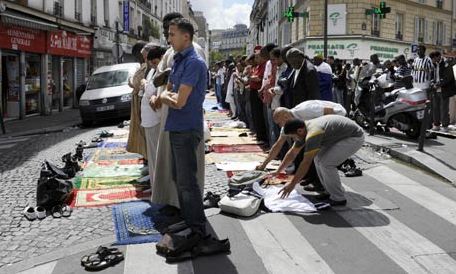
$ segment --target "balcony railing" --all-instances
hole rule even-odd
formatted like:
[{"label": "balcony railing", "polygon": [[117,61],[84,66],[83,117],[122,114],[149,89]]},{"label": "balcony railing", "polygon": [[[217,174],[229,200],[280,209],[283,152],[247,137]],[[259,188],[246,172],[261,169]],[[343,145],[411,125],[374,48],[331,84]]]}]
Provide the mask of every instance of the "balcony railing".
[{"label": "balcony railing", "polygon": [[403,35],[399,32],[400,33],[396,33],[396,39],[399,40],[403,40]]},{"label": "balcony railing", "polygon": [[95,26],[97,23],[97,17],[95,16],[91,16],[91,24]]},{"label": "balcony railing", "polygon": [[76,19],[79,23],[81,20],[81,13],[77,12],[75,12],[75,21]]},{"label": "balcony railing", "polygon": [[371,33],[372,36],[380,37],[380,30],[372,30]]}]

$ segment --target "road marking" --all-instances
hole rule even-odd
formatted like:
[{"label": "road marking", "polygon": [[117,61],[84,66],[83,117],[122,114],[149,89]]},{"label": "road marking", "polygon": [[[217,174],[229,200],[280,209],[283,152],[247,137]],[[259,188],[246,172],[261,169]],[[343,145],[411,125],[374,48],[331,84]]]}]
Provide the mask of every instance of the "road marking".
[{"label": "road marking", "polygon": [[285,273],[289,274],[296,273],[334,273],[331,269],[315,250],[312,246],[302,235],[285,215],[278,213],[276,214],[271,213],[259,216],[251,220],[239,220],[253,246],[256,252],[262,260],[267,270],[273,274],[280,274]]},{"label": "road marking", "polygon": [[191,261],[187,261],[175,264],[168,264],[165,262],[165,258],[160,256],[156,254],[156,250],[155,243],[144,244],[128,245],[125,253],[126,255],[125,261],[124,274],[150,273],[171,274],[183,273],[194,274],[193,266]]},{"label": "road marking", "polygon": [[18,273],[19,274],[51,274],[53,271],[58,262],[59,261],[54,261],[49,263],[48,263],[34,267],[34,268],[23,271]]},{"label": "road marking", "polygon": [[[408,273],[453,273],[456,268],[456,261],[449,256],[445,251],[392,216],[385,211],[365,210],[355,210],[351,211],[338,211],[337,213],[341,216],[368,240],[378,247],[384,253]],[[429,255],[439,254],[439,256],[429,256]],[[354,191],[346,186],[347,190]]]},{"label": "road marking", "polygon": [[456,202],[429,188],[385,166],[381,166],[366,171],[364,172],[383,184],[391,188],[437,215],[451,223],[456,225]]}]

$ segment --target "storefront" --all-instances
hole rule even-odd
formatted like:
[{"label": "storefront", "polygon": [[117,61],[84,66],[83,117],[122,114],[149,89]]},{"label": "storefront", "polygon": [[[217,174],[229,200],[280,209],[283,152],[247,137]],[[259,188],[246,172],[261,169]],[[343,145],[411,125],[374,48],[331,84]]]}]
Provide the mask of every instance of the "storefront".
[{"label": "storefront", "polygon": [[5,118],[21,118],[26,115],[41,113],[44,101],[43,94],[41,86],[42,82],[41,76],[42,66],[42,55],[46,53],[46,31],[36,30],[0,24],[0,48],[1,64],[0,68],[1,80],[1,97],[0,95],[1,108]]},{"label": "storefront", "polygon": [[[328,56],[333,56],[336,58],[343,60],[350,60],[357,58],[364,60],[368,60],[372,54],[377,54],[381,61],[390,60],[399,55],[403,54],[407,59],[412,57],[410,50],[411,45],[406,43],[388,42],[366,39],[329,38],[328,41]],[[305,50],[305,54],[311,58],[316,55],[323,55],[324,48],[323,47],[323,40],[319,39],[308,39],[300,46],[303,46]]]},{"label": "storefront", "polygon": [[1,61],[0,72],[1,78],[0,105],[5,118],[23,118],[28,115],[39,114],[49,114],[52,108],[61,112],[66,107],[76,107],[77,103],[75,91],[78,86],[84,83],[89,73],[88,69],[92,48],[92,36],[78,35],[69,32],[58,30],[50,31],[38,30],[0,23],[0,51]]},{"label": "storefront", "polygon": [[95,31],[94,39],[93,52],[94,50],[93,59],[93,68],[94,70],[100,67],[115,64],[117,64],[119,60],[118,59],[122,62],[126,62],[129,60],[128,56],[131,56],[131,46],[129,43],[129,37],[124,33],[119,34],[119,45],[121,49],[121,57],[122,58],[117,58],[117,46],[118,48],[117,40],[115,32],[104,28],[101,28]]}]

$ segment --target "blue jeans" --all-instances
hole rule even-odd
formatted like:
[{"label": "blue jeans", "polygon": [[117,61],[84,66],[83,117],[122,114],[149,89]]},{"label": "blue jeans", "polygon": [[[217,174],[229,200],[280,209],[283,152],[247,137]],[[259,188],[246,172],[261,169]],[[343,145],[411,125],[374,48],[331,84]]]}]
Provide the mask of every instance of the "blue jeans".
[{"label": "blue jeans", "polygon": [[203,138],[203,131],[193,131],[171,132],[169,133],[172,156],[172,175],[175,182],[182,216],[187,225],[193,230],[191,231],[205,235],[206,233],[206,218],[204,213],[203,202],[200,189],[197,180],[197,149],[199,144]]},{"label": "blue jeans", "polygon": [[220,84],[216,84],[215,88],[215,92],[217,100],[218,103],[222,103],[222,85]]}]

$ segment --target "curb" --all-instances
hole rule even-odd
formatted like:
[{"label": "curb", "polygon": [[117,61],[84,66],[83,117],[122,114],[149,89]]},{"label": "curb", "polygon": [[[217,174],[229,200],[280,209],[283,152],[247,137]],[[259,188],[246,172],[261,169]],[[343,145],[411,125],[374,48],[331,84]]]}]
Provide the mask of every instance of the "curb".
[{"label": "curb", "polygon": [[109,245],[115,242],[115,236],[108,236],[99,239],[67,247],[42,255],[10,265],[4,267],[0,269],[0,274],[9,274],[21,272],[35,267],[73,255],[87,250],[96,248],[101,245]]},{"label": "curb", "polygon": [[68,128],[72,128],[76,127],[80,124],[78,123],[71,123],[71,124],[59,126],[57,127],[51,127],[35,130],[26,131],[15,133],[13,132],[8,134],[0,135],[0,137],[5,138],[11,138],[27,136],[36,135],[40,135],[52,133],[61,132]]},{"label": "curb", "polygon": [[[438,176],[448,182],[456,188],[456,179],[443,173],[439,169],[431,167],[425,164],[416,158],[411,156],[406,153],[397,150],[387,146],[375,144],[371,142],[366,141],[366,144],[376,149],[386,149],[388,154],[394,158],[409,164],[413,165],[426,171]],[[426,157],[427,155],[422,152],[414,151],[414,153],[421,154],[420,156]]]}]

